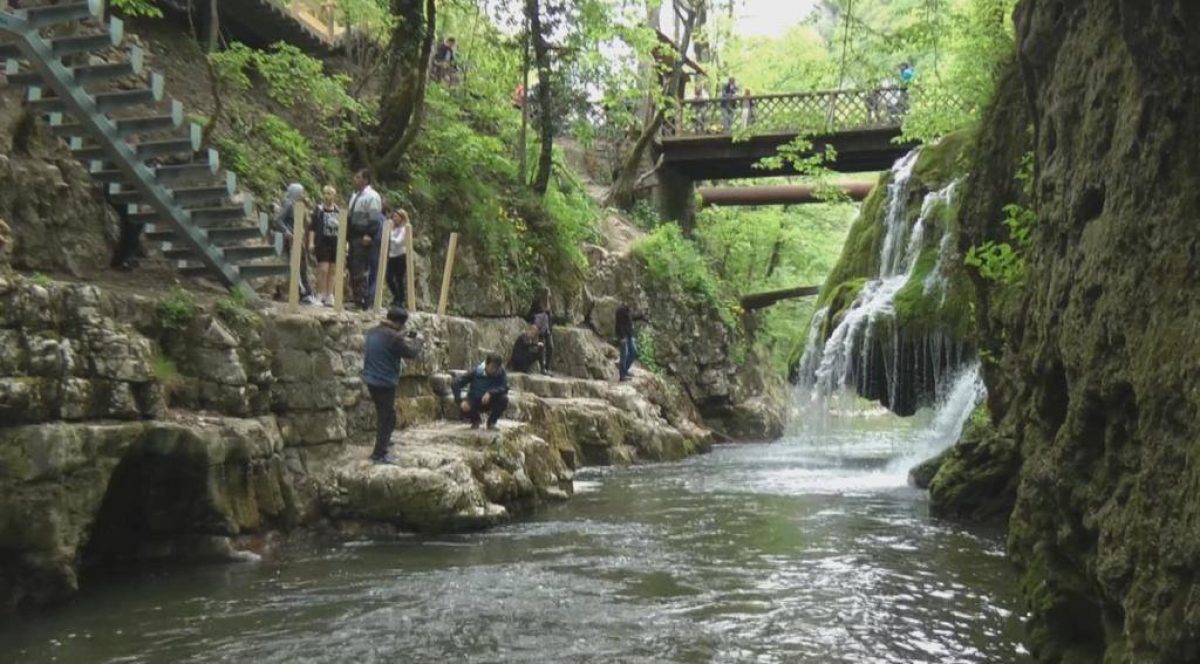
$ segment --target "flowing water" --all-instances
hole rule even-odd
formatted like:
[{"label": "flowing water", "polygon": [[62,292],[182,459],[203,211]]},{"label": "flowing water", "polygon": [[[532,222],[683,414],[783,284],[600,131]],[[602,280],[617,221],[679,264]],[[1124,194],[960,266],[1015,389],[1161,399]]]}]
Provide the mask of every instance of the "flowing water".
[{"label": "flowing water", "polygon": [[929,517],[925,493],[906,486],[905,470],[912,460],[947,443],[978,396],[977,381],[968,374],[949,391],[944,409],[901,421],[889,416],[853,417],[768,445],[728,446],[682,463],[595,472],[576,480],[579,496],[524,522],[475,535],[292,547],[264,563],[164,570],[96,581],[71,605],[0,628],[0,661],[121,662],[329,662],[348,661],[591,662],[1025,662],[1014,574],[1003,556],[1001,536]]}]

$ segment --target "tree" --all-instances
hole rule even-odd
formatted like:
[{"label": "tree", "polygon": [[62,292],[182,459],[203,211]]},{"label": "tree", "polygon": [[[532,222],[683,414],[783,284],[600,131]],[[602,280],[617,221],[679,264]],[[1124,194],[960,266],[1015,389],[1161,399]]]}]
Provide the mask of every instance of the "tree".
[{"label": "tree", "polygon": [[542,10],[543,0],[526,0],[525,7],[527,22],[533,49],[534,61],[538,72],[537,101],[541,117],[540,128],[540,146],[535,178],[532,184],[533,192],[543,196],[548,189],[553,163],[553,150],[555,110],[553,106],[552,91],[552,73],[550,61],[550,51],[547,33],[553,22],[543,21]]},{"label": "tree", "polygon": [[658,164],[647,173],[639,174],[641,162],[654,137],[662,126],[667,111],[672,103],[677,103],[682,94],[683,82],[683,71],[696,22],[700,14],[699,9],[708,0],[673,0],[673,9],[682,26],[681,37],[672,47],[673,52],[670,58],[670,74],[666,76],[652,117],[643,127],[641,132],[622,162],[616,178],[605,199],[606,204],[625,209],[632,208],[638,184],[657,171]]},{"label": "tree", "polygon": [[426,89],[428,82],[430,60],[437,27],[437,10],[435,0],[391,0],[391,12],[394,20],[387,52],[387,61],[381,87],[384,92],[379,105],[379,122],[372,146],[368,149],[360,148],[360,156],[364,157],[369,167],[378,175],[394,170],[417,136],[424,118]]}]

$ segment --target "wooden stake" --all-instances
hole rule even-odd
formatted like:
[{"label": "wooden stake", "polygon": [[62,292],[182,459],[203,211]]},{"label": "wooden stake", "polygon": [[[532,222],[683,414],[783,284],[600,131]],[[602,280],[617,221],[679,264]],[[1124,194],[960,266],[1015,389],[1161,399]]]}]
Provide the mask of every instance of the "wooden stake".
[{"label": "wooden stake", "polygon": [[416,311],[415,280],[415,276],[412,221],[409,221],[406,235],[406,281],[407,305],[410,312]]},{"label": "wooden stake", "polygon": [[383,225],[377,268],[373,307],[377,309],[381,308],[383,304],[383,294],[386,287],[386,273],[389,254],[390,240],[392,225],[392,221],[388,218]]},{"label": "wooden stake", "polygon": [[342,210],[340,214],[335,257],[335,270],[333,278],[334,311],[342,311],[344,307],[344,293],[348,227],[349,218],[348,211]]},{"label": "wooden stake", "polygon": [[306,211],[303,202],[295,201],[293,208],[293,217],[292,242],[290,258],[290,271],[288,301],[289,311],[294,312],[298,310],[300,298],[299,288],[300,284],[300,274],[303,257]]},{"label": "wooden stake", "polygon": [[450,236],[441,289],[437,312],[439,316],[445,316],[447,308],[449,291],[458,238],[458,232],[453,232]]}]

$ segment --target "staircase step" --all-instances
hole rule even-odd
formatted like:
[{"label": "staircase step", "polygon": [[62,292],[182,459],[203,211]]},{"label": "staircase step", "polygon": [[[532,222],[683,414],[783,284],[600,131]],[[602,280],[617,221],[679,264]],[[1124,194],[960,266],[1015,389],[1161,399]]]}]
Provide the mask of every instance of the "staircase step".
[{"label": "staircase step", "polygon": [[191,136],[184,138],[174,138],[155,141],[149,141],[139,142],[135,147],[138,157],[143,160],[155,157],[175,155],[186,155],[190,156],[200,148],[200,128],[192,124]]},{"label": "staircase step", "polygon": [[142,236],[146,240],[152,243],[170,242],[176,239],[176,233],[168,228],[160,228],[156,223],[147,224]]},{"label": "staircase step", "polygon": [[264,236],[259,229],[254,227],[242,227],[237,227],[212,228],[207,230],[208,239],[214,246],[225,247],[236,243],[251,240],[260,239]]},{"label": "staircase step", "polygon": [[110,184],[107,196],[108,201],[113,204],[120,205],[129,205],[140,204],[145,200],[141,192],[135,189],[122,189],[120,184]]},{"label": "staircase step", "polygon": [[224,257],[229,261],[235,263],[241,263],[252,260],[277,257],[279,254],[274,246],[266,245],[253,245],[249,246],[238,246],[223,248]]},{"label": "staircase step", "polygon": [[108,113],[114,110],[136,106],[143,106],[156,104],[163,98],[163,77],[156,73],[152,73],[150,79],[150,86],[142,89],[114,91],[94,94],[94,100],[98,110],[103,113]]},{"label": "staircase step", "polygon": [[204,227],[216,225],[226,222],[241,221],[247,219],[251,213],[247,206],[241,205],[224,205],[210,207],[196,208],[189,210],[192,222],[196,225]]},{"label": "staircase step", "polygon": [[48,39],[54,56],[59,58],[69,55],[103,50],[120,44],[124,35],[124,23],[119,19],[114,17],[109,21],[108,31],[99,33],[84,35],[72,35]]},{"label": "staircase step", "polygon": [[101,15],[102,3],[98,0],[89,0],[85,2],[75,2],[56,5],[43,6],[17,10],[15,14],[35,28],[40,28],[58,24],[98,17]]},{"label": "staircase step", "polygon": [[161,183],[173,183],[194,180],[209,180],[219,172],[220,168],[219,157],[215,150],[209,149],[205,158],[188,164],[160,166],[154,169],[157,181]]},{"label": "staircase step", "polygon": [[187,187],[173,188],[172,192],[175,202],[186,209],[195,208],[206,206],[218,205],[228,201],[232,194],[229,187],[224,185],[211,185],[209,186]]},{"label": "staircase step", "polygon": [[77,84],[86,85],[139,74],[143,71],[144,63],[144,52],[140,47],[134,46],[129,48],[127,61],[123,62],[98,64],[75,67],[70,70]]},{"label": "staircase step", "polygon": [[239,273],[242,278],[248,280],[284,276],[289,274],[290,268],[288,264],[282,263],[260,263],[262,264],[241,265],[237,267]]},{"label": "staircase step", "polygon": [[22,54],[19,48],[14,44],[0,44],[0,59],[8,60],[21,58]]},{"label": "staircase step", "polygon": [[90,177],[99,182],[108,184],[117,183],[122,183],[127,181],[125,174],[118,169],[112,168],[102,160],[92,160],[88,165]]},{"label": "staircase step", "polygon": [[[121,137],[126,138],[136,133],[169,130],[177,128],[183,123],[183,108],[180,102],[172,100],[170,113],[137,117],[113,119],[117,132]],[[66,123],[62,113],[52,113],[49,121],[51,128],[51,132],[58,136],[68,136],[81,135],[87,133],[78,123]]]},{"label": "staircase step", "polygon": [[164,243],[161,252],[164,257],[170,260],[190,260],[196,256],[195,250],[185,246],[176,246],[170,241]]}]

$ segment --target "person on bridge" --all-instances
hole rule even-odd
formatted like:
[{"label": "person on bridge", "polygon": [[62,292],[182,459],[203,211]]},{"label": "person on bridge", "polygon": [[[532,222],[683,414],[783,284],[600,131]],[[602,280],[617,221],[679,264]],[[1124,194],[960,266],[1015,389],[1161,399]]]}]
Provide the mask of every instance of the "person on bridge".
[{"label": "person on bridge", "polygon": [[[498,354],[489,353],[483,363],[454,380],[452,386],[455,401],[463,414],[471,423],[472,430],[480,427],[482,411],[489,411],[487,429],[493,430],[509,405],[508,395],[509,389],[507,374],[503,367],[503,360]],[[464,387],[468,388],[466,397],[461,396]]]},{"label": "person on bridge", "polygon": [[386,320],[366,333],[364,344],[364,363],[361,377],[369,392],[375,407],[377,418],[376,442],[370,458],[375,463],[389,464],[395,462],[390,454],[391,438],[396,426],[396,397],[402,359],[414,359],[420,355],[422,344],[421,336],[415,330],[405,333],[403,329],[408,319],[408,311],[399,307],[393,307],[388,310]]},{"label": "person on bridge", "polygon": [[730,76],[726,83],[722,87],[721,91],[722,101],[722,110],[724,129],[726,133],[732,131],[734,107],[737,102],[736,99],[740,89],[734,77]]},{"label": "person on bridge", "polygon": [[744,129],[749,129],[755,121],[755,117],[754,100],[750,89],[743,90],[742,105],[742,125]]}]

